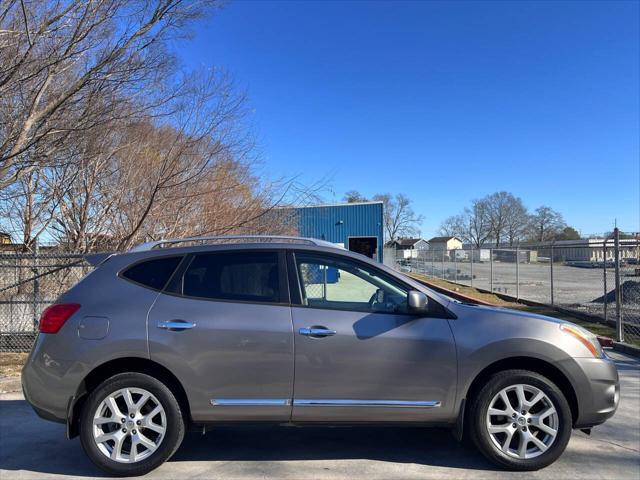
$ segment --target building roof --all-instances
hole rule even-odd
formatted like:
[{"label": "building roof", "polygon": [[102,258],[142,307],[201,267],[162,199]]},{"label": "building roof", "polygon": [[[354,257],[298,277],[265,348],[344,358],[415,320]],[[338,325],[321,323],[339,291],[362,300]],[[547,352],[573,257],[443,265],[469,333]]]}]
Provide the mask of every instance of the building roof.
[{"label": "building roof", "polygon": [[401,249],[405,248],[409,248],[415,246],[418,242],[423,241],[426,243],[428,243],[427,241],[421,238],[400,238],[386,243],[385,246],[390,246],[397,245]]},{"label": "building roof", "polygon": [[445,243],[453,239],[455,239],[459,241],[461,241],[458,237],[454,236],[441,236],[437,237],[432,238],[427,242],[432,243]]},{"label": "building roof", "polygon": [[325,204],[309,205],[297,205],[299,206],[291,205],[284,205],[275,207],[274,209],[291,209],[314,208],[341,207],[355,206],[360,205],[368,205],[383,204],[383,201],[364,201],[360,202],[342,202]]},{"label": "building roof", "polygon": [[402,246],[412,246],[421,241],[427,241],[420,238],[402,238],[397,240],[397,243]]}]

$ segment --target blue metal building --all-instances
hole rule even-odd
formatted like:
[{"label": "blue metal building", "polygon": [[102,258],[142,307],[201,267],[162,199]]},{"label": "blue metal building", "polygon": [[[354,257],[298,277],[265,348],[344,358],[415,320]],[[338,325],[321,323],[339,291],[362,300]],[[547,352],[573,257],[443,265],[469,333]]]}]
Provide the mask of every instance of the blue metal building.
[{"label": "blue metal building", "polygon": [[383,256],[383,202],[363,202],[356,203],[324,205],[294,208],[296,225],[300,236],[320,239],[341,245],[348,249],[365,255],[382,262]]}]

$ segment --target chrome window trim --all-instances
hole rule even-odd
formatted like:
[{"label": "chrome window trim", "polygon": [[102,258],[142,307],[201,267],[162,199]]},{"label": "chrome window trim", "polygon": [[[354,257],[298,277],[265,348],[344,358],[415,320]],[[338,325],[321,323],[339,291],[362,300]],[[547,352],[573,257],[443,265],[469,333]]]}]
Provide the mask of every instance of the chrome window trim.
[{"label": "chrome window trim", "polygon": [[292,402],[294,406],[307,406],[340,407],[385,407],[408,408],[437,408],[441,406],[441,401],[411,401],[389,400],[353,400],[331,399],[296,399]]},{"label": "chrome window trim", "polygon": [[226,398],[222,399],[211,399],[210,402],[212,406],[288,406],[292,404],[291,399],[262,399],[258,398],[254,399],[241,398],[243,399]]}]

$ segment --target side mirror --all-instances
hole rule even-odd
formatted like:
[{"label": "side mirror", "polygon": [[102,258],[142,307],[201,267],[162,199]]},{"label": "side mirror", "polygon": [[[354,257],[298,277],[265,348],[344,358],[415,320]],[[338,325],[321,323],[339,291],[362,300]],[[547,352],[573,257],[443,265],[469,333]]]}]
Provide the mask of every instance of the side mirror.
[{"label": "side mirror", "polygon": [[428,299],[427,295],[419,291],[415,290],[410,290],[407,297],[408,311],[411,313],[420,314],[424,314],[428,313]]}]

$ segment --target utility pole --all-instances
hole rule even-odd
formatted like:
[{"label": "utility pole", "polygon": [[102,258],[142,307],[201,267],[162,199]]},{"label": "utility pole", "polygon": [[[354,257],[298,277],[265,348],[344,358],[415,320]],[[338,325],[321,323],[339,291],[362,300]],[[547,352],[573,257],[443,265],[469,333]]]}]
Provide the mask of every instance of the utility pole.
[{"label": "utility pole", "polygon": [[492,294],[494,290],[493,281],[493,249],[490,249],[490,290]]},{"label": "utility pole", "polygon": [[603,296],[604,302],[603,300],[604,318],[606,324],[608,315],[607,286],[607,245],[608,237],[605,236],[603,247],[603,289],[604,291]]},{"label": "utility pole", "polygon": [[516,267],[516,300],[519,300],[519,244],[517,244],[516,247],[515,255]]},{"label": "utility pole", "polygon": [[551,305],[554,306],[554,274],[553,270],[554,252],[554,247],[553,242],[550,247],[550,287],[551,301]]},{"label": "utility pole", "polygon": [[619,237],[619,230],[616,225],[614,229],[614,246],[615,290],[616,314],[616,325],[617,339],[620,343],[624,341],[624,331],[622,319],[621,305],[622,301],[622,292],[620,284],[620,272]]}]

